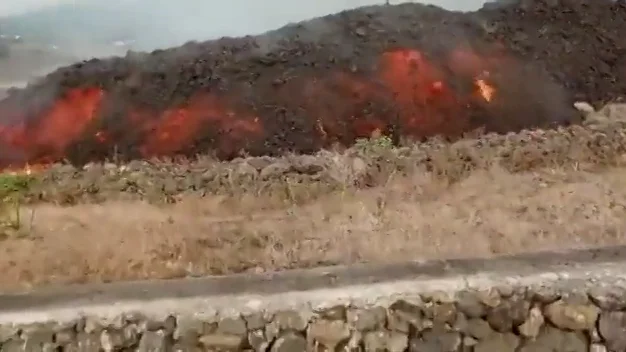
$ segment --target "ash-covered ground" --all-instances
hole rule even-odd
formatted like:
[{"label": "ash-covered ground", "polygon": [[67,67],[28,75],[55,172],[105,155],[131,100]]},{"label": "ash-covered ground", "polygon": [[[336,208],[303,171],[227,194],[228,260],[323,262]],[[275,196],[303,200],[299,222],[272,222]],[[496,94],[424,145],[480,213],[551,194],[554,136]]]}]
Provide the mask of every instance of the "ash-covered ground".
[{"label": "ash-covered ground", "polygon": [[256,37],[228,38],[147,53],[129,53],[126,57],[86,62],[59,69],[30,87],[12,92],[0,105],[0,165],[67,160],[80,163],[107,158],[130,159],[182,154],[212,153],[227,160],[241,154],[274,155],[287,151],[308,153],[336,144],[351,145],[357,138],[386,133],[397,140],[403,137],[424,138],[439,134],[453,138],[478,128],[498,132],[576,123],[579,116],[571,106],[574,101],[585,100],[597,105],[626,96],[626,6],[623,1],[595,0],[522,0],[506,6],[492,7],[471,13],[450,12],[436,7],[417,4],[365,7],[292,25]]}]

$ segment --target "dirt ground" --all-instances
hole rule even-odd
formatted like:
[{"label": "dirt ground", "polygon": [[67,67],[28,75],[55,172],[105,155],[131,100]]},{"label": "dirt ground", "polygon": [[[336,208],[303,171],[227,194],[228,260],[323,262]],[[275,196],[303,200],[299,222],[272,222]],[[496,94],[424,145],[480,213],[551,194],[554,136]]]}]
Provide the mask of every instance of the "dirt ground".
[{"label": "dirt ground", "polygon": [[478,172],[451,186],[425,174],[393,178],[383,187],[332,194],[299,206],[285,206],[264,198],[238,197],[187,198],[174,205],[158,206],[136,201],[126,202],[120,201],[64,207],[42,204],[25,209],[22,215],[28,229],[28,235],[7,238],[0,244],[3,254],[0,258],[0,284],[3,289],[27,289],[33,285],[98,282],[135,279],[166,278],[309,267],[360,262],[388,262],[433,258],[484,257],[530,251],[607,245],[624,243],[626,230],[626,167],[592,172],[561,169],[544,169],[515,175],[498,168]]}]

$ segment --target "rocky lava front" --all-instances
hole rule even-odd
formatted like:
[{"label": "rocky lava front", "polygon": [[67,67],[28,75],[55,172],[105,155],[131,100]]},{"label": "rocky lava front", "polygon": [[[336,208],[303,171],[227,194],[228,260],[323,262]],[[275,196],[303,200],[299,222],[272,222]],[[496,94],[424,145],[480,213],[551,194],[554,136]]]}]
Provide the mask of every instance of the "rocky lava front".
[{"label": "rocky lava front", "polygon": [[[497,133],[576,122],[576,114],[571,106],[573,99],[591,97],[563,73],[572,67],[563,64],[562,71],[552,73],[537,55],[545,54],[520,51],[519,42],[512,43],[501,24],[515,25],[516,21],[534,22],[557,13],[562,22],[537,23],[549,32],[570,21],[588,6],[602,7],[605,11],[626,13],[624,4],[598,0],[589,4],[573,0],[556,8],[537,0],[530,10],[513,4],[506,8],[463,14],[417,4],[363,8],[286,27],[257,37],[229,38],[203,43],[189,43],[181,47],[147,54],[129,53],[126,57],[91,61],[56,70],[41,81],[22,90],[16,90],[0,103],[0,167],[11,167],[67,160],[78,164],[114,157],[126,159],[195,154],[210,152],[225,160],[243,154],[274,155],[287,151],[309,153],[334,144],[349,145],[358,138],[381,134],[399,137],[423,138],[438,135],[454,138],[479,127]],[[593,33],[582,32],[564,39],[567,43],[615,45]],[[606,71],[618,76],[626,72],[626,60],[619,58]],[[626,87],[612,85],[610,97],[626,93]],[[619,30],[616,24],[606,21],[611,26],[606,33]],[[512,13],[508,22],[502,15]]]}]

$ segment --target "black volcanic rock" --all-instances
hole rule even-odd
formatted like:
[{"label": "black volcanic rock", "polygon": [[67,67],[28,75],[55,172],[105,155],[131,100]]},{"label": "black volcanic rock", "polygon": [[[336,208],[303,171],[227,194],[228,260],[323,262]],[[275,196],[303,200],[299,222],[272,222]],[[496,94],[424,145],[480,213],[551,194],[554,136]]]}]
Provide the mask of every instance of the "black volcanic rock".
[{"label": "black volcanic rock", "polygon": [[[626,7],[623,1],[595,0],[522,0],[503,6],[490,6],[469,14],[418,4],[364,7],[295,24],[258,36],[189,43],[179,47],[147,53],[130,53],[124,58],[96,59],[56,70],[38,83],[17,91],[0,103],[0,126],[22,119],[28,125],[20,140],[29,141],[15,147],[32,159],[66,157],[78,163],[107,157],[136,158],[159,155],[215,152],[221,158],[234,158],[242,150],[252,155],[277,154],[287,151],[308,153],[336,142],[347,144],[374,131],[420,138],[441,134],[454,138],[469,130],[481,127],[488,131],[504,132],[578,122],[571,104],[578,99],[600,104],[626,95]],[[102,89],[102,100],[79,138],[74,134],[66,144],[29,135],[45,136],[40,130],[51,113],[62,99],[64,109],[75,109],[65,115],[78,120],[86,110],[75,106],[81,93],[66,97],[70,89]],[[496,99],[488,103],[474,97],[476,80],[484,75],[496,92]]]}]

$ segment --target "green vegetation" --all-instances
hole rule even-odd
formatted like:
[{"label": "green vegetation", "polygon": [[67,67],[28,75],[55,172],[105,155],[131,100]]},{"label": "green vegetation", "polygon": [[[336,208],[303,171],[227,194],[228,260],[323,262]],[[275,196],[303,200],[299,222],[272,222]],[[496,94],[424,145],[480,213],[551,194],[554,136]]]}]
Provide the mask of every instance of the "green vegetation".
[{"label": "green vegetation", "polygon": [[32,176],[24,174],[6,174],[0,174],[0,237],[5,237],[16,233],[20,233],[23,227],[20,213],[22,200],[22,195],[27,191],[34,181]]},{"label": "green vegetation", "polygon": [[384,151],[393,149],[394,145],[393,141],[390,137],[382,135],[377,137],[370,138],[366,138],[358,139],[355,144],[355,149],[362,153],[367,154],[378,154]]}]

